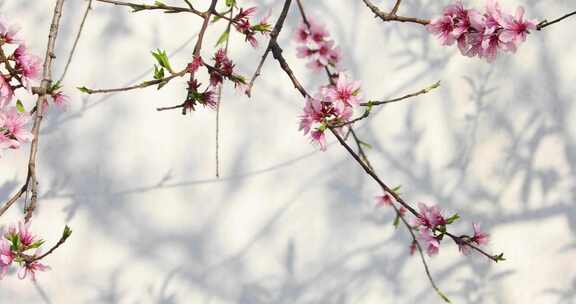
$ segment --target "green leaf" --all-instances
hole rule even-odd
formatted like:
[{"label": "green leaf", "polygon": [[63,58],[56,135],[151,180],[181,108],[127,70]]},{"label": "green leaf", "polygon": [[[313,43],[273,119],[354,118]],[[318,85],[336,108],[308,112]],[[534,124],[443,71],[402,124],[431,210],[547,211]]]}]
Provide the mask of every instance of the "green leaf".
[{"label": "green leaf", "polygon": [[52,85],[49,89],[49,92],[54,92],[59,90],[62,86],[60,82],[57,82],[53,84]]},{"label": "green leaf", "polygon": [[504,259],[504,254],[502,253],[499,254],[492,257],[494,258],[496,262],[502,261],[506,261],[505,257]]},{"label": "green leaf", "polygon": [[446,219],[446,223],[449,224],[451,224],[456,221],[460,219],[460,216],[457,214],[455,214],[450,217]]},{"label": "green leaf", "polygon": [[393,223],[393,226],[396,228],[398,228],[400,220],[400,216],[397,214]]},{"label": "green leaf", "polygon": [[91,90],[88,88],[84,86],[80,87],[77,87],[77,89],[81,92],[89,94],[91,94]]},{"label": "green leaf", "polygon": [[68,238],[72,234],[72,230],[71,229],[67,224],[64,229],[62,237],[64,240]]},{"label": "green leaf", "polygon": [[260,24],[255,25],[251,27],[251,29],[257,32],[262,32],[262,33],[266,32],[270,32],[271,30],[271,25],[269,24],[264,23],[260,23]]},{"label": "green leaf", "polygon": [[400,190],[402,186],[400,185],[397,186],[392,189],[392,193],[393,192],[397,194],[399,194],[399,190]]},{"label": "green leaf", "polygon": [[236,2],[235,0],[226,0],[225,3],[227,7],[230,7],[235,6]]},{"label": "green leaf", "polygon": [[170,71],[172,70],[170,65],[168,57],[165,51],[163,51],[159,49],[157,49],[156,52],[151,52],[154,57],[157,61],[160,66]]},{"label": "green leaf", "polygon": [[163,79],[165,74],[164,72],[164,68],[160,67],[159,67],[156,65],[154,65],[154,79],[159,80],[159,79]]},{"label": "green leaf", "polygon": [[38,248],[44,244],[46,242],[43,240],[39,240],[35,242],[29,246],[28,247],[27,249],[33,249]]},{"label": "green leaf", "polygon": [[374,148],[371,145],[363,141],[359,140],[358,143],[365,148],[370,150],[370,149]]},{"label": "green leaf", "polygon": [[18,112],[23,113],[26,111],[21,101],[21,100],[18,99],[16,102],[16,107],[18,111]]},{"label": "green leaf", "polygon": [[143,5],[135,4],[129,4],[129,5],[132,9],[133,14],[134,12],[138,12],[146,9],[145,8]]},{"label": "green leaf", "polygon": [[160,1],[156,1],[155,0],[154,5],[161,7],[165,7],[166,5]]},{"label": "green leaf", "polygon": [[212,20],[211,23],[215,23],[222,19],[220,16],[216,15],[215,15]]},{"label": "green leaf", "polygon": [[439,87],[441,82],[439,81],[434,84],[424,89],[424,92],[427,93]]},{"label": "green leaf", "polygon": [[217,47],[218,46],[221,44],[225,43],[228,40],[229,34],[230,33],[229,30],[225,30],[220,36],[215,46]]},{"label": "green leaf", "polygon": [[13,234],[11,240],[10,239],[11,245],[11,247],[10,247],[12,251],[16,251],[18,250],[20,246],[19,247],[20,241],[19,236],[17,234]]}]

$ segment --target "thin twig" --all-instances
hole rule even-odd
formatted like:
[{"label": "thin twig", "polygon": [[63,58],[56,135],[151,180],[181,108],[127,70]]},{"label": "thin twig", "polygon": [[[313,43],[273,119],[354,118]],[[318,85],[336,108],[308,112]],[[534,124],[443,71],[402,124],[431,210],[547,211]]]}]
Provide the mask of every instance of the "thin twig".
[{"label": "thin twig", "polygon": [[394,191],[380,179],[374,171],[370,169],[370,167],[361,160],[360,156],[357,155],[353,150],[344,140],[340,135],[334,128],[330,127],[329,129],[331,132],[337,139],[340,143],[349,153],[364,170],[367,174],[371,177],[382,187],[385,192],[390,194],[395,200],[403,206],[415,216],[417,216],[420,214],[406,202]]},{"label": "thin twig", "polygon": [[400,97],[388,100],[382,101],[370,101],[366,103],[360,103],[361,106],[367,106],[365,107],[381,105],[397,102],[414,97],[428,93],[434,89],[438,88],[440,85],[440,81],[439,81],[434,84],[428,87],[413,93],[408,94]]},{"label": "thin twig", "polygon": [[441,298],[446,302],[450,303],[450,301],[439,288],[436,284],[431,274],[429,267],[425,258],[423,250],[412,228],[401,213],[395,204],[392,205],[400,219],[407,228],[417,249],[427,277],[432,287]]},{"label": "thin twig", "polygon": [[58,242],[45,253],[39,256],[26,261],[28,264],[42,259],[51,254],[58,248],[63,244],[65,243],[72,233],[72,230],[67,226],[65,226],[64,230],[61,237]]},{"label": "thin twig", "polygon": [[308,97],[310,96],[295,76],[292,70],[285,59],[282,54],[283,50],[275,41],[272,46],[272,50],[273,56],[278,62],[281,67],[290,79],[293,85],[300,93],[304,97]]},{"label": "thin twig", "polygon": [[73,46],[69,54],[64,70],[62,74],[58,80],[57,83],[61,83],[65,77],[66,75],[74,55],[82,32],[89,13],[92,7],[92,0],[87,0],[88,4],[85,11],[82,19],[76,36],[74,41]]},{"label": "thin twig", "polygon": [[152,5],[142,4],[129,2],[113,0],[94,0],[102,3],[113,4],[119,6],[124,6],[132,8],[134,13],[135,12],[146,10],[160,10],[166,13],[175,13],[188,12],[204,18],[204,13],[197,10],[190,6],[189,8],[173,6],[165,5],[164,4]]},{"label": "thin twig", "polygon": [[184,0],[185,2],[191,10],[194,10],[194,8],[192,4],[189,0]]},{"label": "thin twig", "polygon": [[401,2],[401,0],[397,0],[393,8],[390,13],[392,15],[396,15],[397,11],[398,12]]},{"label": "thin twig", "polygon": [[576,15],[576,11],[574,11],[554,20],[550,21],[545,20],[539,23],[536,28],[539,31],[549,26],[559,22],[563,20],[572,16]]},{"label": "thin twig", "polygon": [[78,88],[83,92],[89,94],[97,94],[117,92],[123,92],[138,89],[140,89],[168,82],[175,78],[183,76],[189,72],[185,69],[175,73],[167,77],[160,79],[156,79],[142,82],[142,83],[130,86],[117,88],[105,89],[92,89],[84,87]]},{"label": "thin twig", "polygon": [[353,124],[368,117],[370,113],[371,112],[367,110],[360,116],[354,119],[338,124],[335,124],[331,126],[335,128],[340,128],[345,126]]},{"label": "thin twig", "polygon": [[29,221],[36,207],[37,199],[37,184],[36,165],[39,141],[39,132],[44,112],[43,107],[46,101],[48,91],[52,83],[52,65],[53,61],[56,57],[54,53],[56,38],[57,38],[64,0],[57,0],[54,10],[53,16],[49,31],[47,47],[43,67],[43,78],[39,88],[35,90],[39,95],[36,104],[36,109],[34,121],[31,133],[33,137],[31,145],[28,166],[28,174],[29,180],[26,184],[28,185],[31,192],[31,200],[26,210],[25,222]]},{"label": "thin twig", "polygon": [[273,30],[270,35],[270,39],[267,47],[264,53],[254,74],[251,79],[248,87],[245,93],[251,98],[251,90],[257,77],[260,76],[262,67],[273,46],[276,42],[279,34],[281,31],[288,12],[291,4],[291,0],[286,0],[283,7],[282,11],[275,25]]},{"label": "thin twig", "polygon": [[359,155],[360,155],[368,167],[373,171],[375,171],[374,170],[366,154],[362,145],[364,144],[358,137],[351,125],[350,130],[350,134],[352,135],[355,142],[356,143]]},{"label": "thin twig", "polygon": [[18,192],[17,192],[6,202],[4,204],[0,209],[0,217],[18,200],[27,189],[27,183],[25,183],[19,190]]},{"label": "thin twig", "polygon": [[[386,22],[392,21],[399,22],[403,22],[414,23],[422,25],[428,25],[430,22],[430,20],[417,18],[413,17],[409,17],[399,16],[394,13],[386,13],[381,10],[369,0],[362,0],[365,4],[375,15],[377,17]],[[397,4],[399,5],[399,1]]]}]

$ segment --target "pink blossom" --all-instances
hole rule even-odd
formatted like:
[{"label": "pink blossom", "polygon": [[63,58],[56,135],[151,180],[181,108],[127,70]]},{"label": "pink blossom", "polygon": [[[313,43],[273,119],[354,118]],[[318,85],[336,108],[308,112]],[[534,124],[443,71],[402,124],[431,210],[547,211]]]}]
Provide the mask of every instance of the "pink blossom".
[{"label": "pink blossom", "polygon": [[29,230],[30,226],[30,222],[26,223],[20,222],[18,225],[18,234],[21,244],[25,246],[29,246],[35,241],[35,237]]},{"label": "pink blossom", "polygon": [[452,19],[448,16],[442,16],[432,20],[431,22],[427,27],[428,31],[437,36],[440,41],[442,45],[452,45],[454,42],[454,36],[451,34],[454,30],[454,25]]},{"label": "pink blossom", "polygon": [[487,244],[489,236],[484,232],[480,230],[480,225],[475,223],[473,223],[473,228],[474,234],[471,240],[480,246],[483,246]]},{"label": "pink blossom", "polygon": [[384,195],[376,197],[376,201],[378,206],[392,206],[393,203],[391,195],[387,193],[384,194]]},{"label": "pink blossom", "polygon": [[326,141],[324,133],[325,130],[329,124],[336,124],[344,122],[350,119],[352,112],[350,107],[336,107],[333,101],[329,99],[323,94],[324,90],[320,90],[320,93],[315,98],[309,97],[306,99],[306,103],[303,109],[303,113],[300,118],[299,130],[304,131],[305,135],[309,133],[312,141],[319,144],[323,152],[326,148]]},{"label": "pink blossom", "polygon": [[18,26],[8,25],[6,20],[3,19],[5,18],[0,18],[0,37],[4,42],[9,43],[16,43],[20,41],[17,37],[17,33],[18,33],[20,29]]},{"label": "pink blossom", "polygon": [[36,271],[40,271],[44,272],[51,269],[50,268],[50,267],[41,263],[37,261],[33,261],[35,262],[26,262],[19,271],[18,274],[18,278],[22,280],[23,279],[24,279],[29,275],[30,279],[33,281],[37,280],[36,279]]},{"label": "pink blossom", "polygon": [[194,57],[191,63],[188,64],[187,69],[188,73],[194,73],[201,67],[203,63],[202,58],[201,56],[194,56]]},{"label": "pink blossom", "polygon": [[529,31],[536,28],[536,21],[524,21],[524,11],[522,7],[518,8],[515,16],[510,15],[502,11],[497,0],[489,0],[485,8],[484,14],[472,9],[465,9],[460,1],[450,5],[445,8],[442,16],[436,18],[427,26],[429,31],[433,34],[438,37],[442,45],[452,45],[456,40],[461,53],[466,56],[473,57],[475,56],[486,59],[489,63],[495,60],[500,51],[504,51],[515,52],[520,43],[524,42]]},{"label": "pink blossom", "polygon": [[360,81],[350,80],[345,73],[340,73],[337,81],[335,86],[329,87],[326,93],[327,97],[333,100],[341,102],[348,106],[356,106],[360,103],[358,94],[360,89]]},{"label": "pink blossom", "polygon": [[437,238],[430,234],[430,230],[423,227],[420,230],[419,240],[423,241],[427,254],[431,257],[437,254],[438,253],[440,244]]},{"label": "pink blossom", "polygon": [[398,211],[402,217],[403,216],[406,214],[407,210],[404,206],[401,206]]},{"label": "pink blossom", "polygon": [[63,110],[65,110],[68,108],[69,104],[69,97],[62,92],[60,91],[57,92],[51,95],[53,102],[56,106]]},{"label": "pink blossom", "polygon": [[529,30],[535,30],[537,25],[535,21],[529,20],[524,20],[524,10],[522,7],[518,7],[517,11],[515,16],[509,15],[503,16],[502,21],[502,25],[504,29],[500,36],[501,40],[506,43],[512,43],[513,45],[517,45],[522,42],[526,41],[527,34],[529,34]]},{"label": "pink blossom", "polygon": [[0,130],[4,130],[3,131],[4,138],[0,137],[0,145],[13,149],[19,148],[22,143],[30,141],[33,137],[31,133],[24,127],[28,122],[30,120],[30,116],[26,113],[20,113],[16,108],[12,108],[4,113],[0,108]]},{"label": "pink blossom", "polygon": [[0,75],[0,108],[6,106],[12,99],[14,95],[13,87],[10,84],[7,79],[4,78],[4,76]]},{"label": "pink blossom", "polygon": [[438,226],[447,224],[445,218],[441,214],[439,209],[437,205],[430,207],[420,202],[418,205],[420,211],[419,214],[414,221],[413,224],[418,227],[419,226],[425,227],[433,230],[435,228]]},{"label": "pink blossom", "polygon": [[305,44],[310,42],[311,43],[320,43],[324,41],[329,36],[329,32],[326,30],[325,26],[316,22],[313,18],[308,18],[308,24],[302,22],[297,28],[295,33],[294,38],[297,43]]},{"label": "pink blossom", "polygon": [[0,279],[5,275],[8,270],[9,267],[12,263],[15,256],[10,247],[10,243],[6,240],[2,240],[0,244]]},{"label": "pink blossom", "polygon": [[16,67],[23,77],[26,82],[27,87],[30,80],[37,79],[40,73],[40,69],[41,59],[38,57],[27,52],[27,48],[23,43],[15,50],[14,55],[16,62]]},{"label": "pink blossom", "polygon": [[326,138],[324,132],[324,130],[320,129],[316,129],[310,133],[312,142],[317,144],[320,146],[320,150],[324,152],[327,148]]},{"label": "pink blossom", "polygon": [[300,58],[309,58],[308,67],[316,72],[319,71],[328,66],[337,67],[341,58],[341,52],[339,48],[335,47],[334,41],[329,39],[330,34],[329,33],[324,26],[316,22],[312,19],[309,19],[309,23],[307,24],[303,22],[298,26],[294,35],[294,39],[299,45],[297,48],[297,56]]},{"label": "pink blossom", "polygon": [[466,236],[462,236],[460,241],[458,241],[458,243],[459,251],[463,253],[461,254],[468,255],[470,252],[471,248],[468,244],[467,242],[475,243],[475,244],[479,246],[483,246],[487,244],[488,242],[488,234],[480,230],[480,225],[475,223],[473,223],[473,228],[474,234],[472,237]]}]

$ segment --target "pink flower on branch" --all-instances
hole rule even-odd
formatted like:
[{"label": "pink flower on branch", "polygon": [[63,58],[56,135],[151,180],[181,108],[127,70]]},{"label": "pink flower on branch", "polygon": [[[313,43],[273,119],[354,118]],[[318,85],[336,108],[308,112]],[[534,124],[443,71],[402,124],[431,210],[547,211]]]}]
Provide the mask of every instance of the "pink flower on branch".
[{"label": "pink flower on branch", "polygon": [[334,41],[329,39],[330,34],[329,33],[324,26],[318,23],[313,19],[309,19],[308,24],[302,22],[298,27],[294,35],[294,39],[299,45],[297,48],[297,56],[300,58],[307,58],[311,61],[306,66],[315,71],[319,71],[328,66],[337,67],[341,59],[341,52],[339,48],[335,47]]},{"label": "pink flower on branch", "polygon": [[36,272],[39,271],[44,272],[50,270],[50,267],[37,261],[32,261],[34,262],[25,262],[18,272],[18,278],[22,280],[29,276],[32,281],[36,281]]},{"label": "pink flower on branch", "polygon": [[445,219],[441,214],[439,209],[437,205],[430,207],[422,203],[418,203],[419,211],[420,211],[418,216],[413,220],[413,225],[417,227],[424,227],[430,229],[435,229],[437,226],[446,225],[447,223]]},{"label": "pink flower on branch", "polygon": [[490,62],[494,61],[497,56],[499,51],[504,51],[515,52],[520,43],[524,42],[529,31],[536,29],[536,21],[524,20],[524,9],[520,6],[514,16],[503,12],[498,2],[494,0],[490,0],[486,6],[484,14],[472,9],[465,9],[460,1],[450,5],[445,8],[442,16],[432,20],[427,27],[430,32],[438,37],[442,45],[451,45],[457,41],[460,51],[463,55],[472,57],[477,56],[485,59]]},{"label": "pink flower on branch", "polygon": [[468,244],[469,243],[479,246],[484,246],[488,244],[489,238],[488,234],[482,231],[479,224],[473,223],[473,235],[472,237],[464,235],[460,237],[460,241],[458,243],[459,250],[465,255],[469,255],[471,248]]},{"label": "pink flower on branch", "polygon": [[40,74],[41,64],[41,59],[38,57],[29,53],[28,52],[26,47],[23,43],[14,51],[14,56],[16,64],[16,69],[20,72],[23,79],[28,88],[30,84],[30,80],[36,80]]},{"label": "pink flower on branch", "polygon": [[340,73],[337,81],[335,86],[331,86],[326,88],[325,94],[328,98],[341,103],[345,106],[358,106],[360,98],[359,96],[360,86],[360,81],[353,80],[349,79],[345,73]]},{"label": "pink flower on branch", "polygon": [[327,128],[348,122],[353,114],[353,107],[358,105],[359,82],[350,80],[341,72],[338,82],[334,85],[325,86],[320,88],[319,92],[314,98],[308,97],[300,119],[299,130],[303,131],[305,135],[310,133],[311,141],[318,144],[322,151],[326,150],[326,140],[324,132]]},{"label": "pink flower on branch", "polygon": [[0,108],[0,147],[14,149],[20,148],[21,144],[30,141],[33,137],[30,131],[25,128],[31,117],[25,112],[21,113],[15,108],[11,108],[7,111]]},{"label": "pink flower on branch", "polygon": [[440,246],[440,242],[437,237],[436,237],[431,233],[429,229],[423,227],[418,231],[420,232],[419,237],[419,238],[423,243],[423,245],[426,250],[427,254],[431,257],[437,254],[438,254]]},{"label": "pink flower on branch", "polygon": [[1,39],[6,43],[12,44],[17,43],[21,40],[16,36],[20,29],[18,26],[10,25],[9,25],[7,21],[0,17],[0,39]]}]

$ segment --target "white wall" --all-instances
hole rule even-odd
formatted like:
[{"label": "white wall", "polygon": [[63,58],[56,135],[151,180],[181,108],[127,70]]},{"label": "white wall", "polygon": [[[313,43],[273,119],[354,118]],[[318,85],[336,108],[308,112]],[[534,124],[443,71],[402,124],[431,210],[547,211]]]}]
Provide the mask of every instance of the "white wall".
[{"label": "white wall", "polygon": [[[0,282],[0,303],[440,303],[429,286],[418,258],[407,256],[409,237],[404,229],[393,230],[390,210],[374,210],[373,196],[379,194],[378,188],[336,143],[324,153],[318,152],[296,128],[303,101],[274,61],[268,61],[249,101],[228,87],[221,112],[221,179],[214,178],[215,112],[202,110],[185,117],[176,112],[155,112],[155,107],[179,104],[184,96],[184,81],[178,81],[157,92],[154,88],[106,96],[82,96],[74,87],[114,87],[151,78],[152,49],[161,48],[173,53],[173,64],[181,66],[189,60],[198,19],[188,15],[164,15],[158,12],[130,14],[127,9],[96,3],[64,87],[72,99],[71,109],[64,113],[51,109],[42,130],[39,165],[42,199],[32,227],[51,243],[56,241],[66,222],[75,230],[69,242],[47,259],[53,270],[40,276],[36,286],[11,276]],[[365,96],[376,98],[394,97],[443,80],[440,89],[408,102],[386,106],[359,127],[359,135],[374,146],[368,153],[379,174],[391,185],[401,184],[405,199],[440,204],[447,213],[458,212],[464,220],[452,228],[457,233],[469,232],[472,221],[479,222],[491,233],[490,250],[504,253],[508,261],[496,265],[479,256],[461,257],[456,246],[447,242],[430,264],[438,285],[457,303],[571,303],[576,301],[576,214],[575,210],[576,148],[573,100],[576,43],[575,18],[530,35],[516,55],[504,55],[493,64],[460,56],[455,48],[444,48],[419,25],[383,23],[373,17],[360,1],[304,1],[309,13],[325,22],[344,51],[344,65],[362,83]],[[33,52],[43,54],[54,1],[0,1],[3,15],[20,24]],[[86,2],[67,0],[57,51],[56,76],[60,74]],[[6,153],[0,161],[0,196],[4,201],[25,179],[25,153]],[[280,40],[290,63],[309,91],[324,83],[323,75],[312,75],[296,57],[289,38],[299,19],[294,6]],[[505,1],[507,11],[524,4],[529,18],[552,18],[576,9],[573,1],[523,1]],[[401,14],[432,18],[450,1],[403,0]],[[251,75],[263,49],[254,52],[236,37],[232,45],[233,56],[244,75]],[[283,0],[254,2],[278,14]],[[0,221],[4,225],[18,218],[21,204]],[[220,31],[214,30],[205,45],[212,46]],[[394,1],[378,1],[384,8]]]}]

